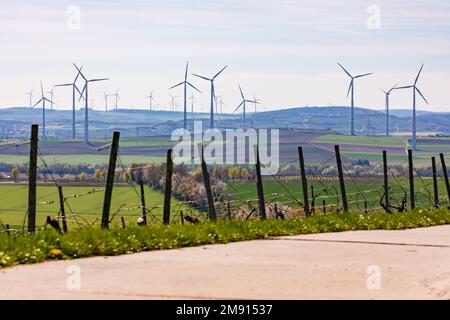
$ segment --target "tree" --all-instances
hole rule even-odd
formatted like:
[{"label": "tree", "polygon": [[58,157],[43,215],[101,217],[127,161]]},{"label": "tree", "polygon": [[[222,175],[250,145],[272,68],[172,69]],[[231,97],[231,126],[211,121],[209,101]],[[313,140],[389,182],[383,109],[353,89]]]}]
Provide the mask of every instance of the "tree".
[{"label": "tree", "polygon": [[19,171],[17,167],[13,167],[15,168],[12,168],[11,173],[13,177],[14,181],[15,183],[19,175]]},{"label": "tree", "polygon": [[99,182],[103,175],[103,173],[101,169],[96,169],[94,173],[94,178],[95,178],[97,183]]},{"label": "tree", "polygon": [[87,174],[85,172],[81,172],[79,175],[79,178],[81,182],[85,182],[87,178]]}]

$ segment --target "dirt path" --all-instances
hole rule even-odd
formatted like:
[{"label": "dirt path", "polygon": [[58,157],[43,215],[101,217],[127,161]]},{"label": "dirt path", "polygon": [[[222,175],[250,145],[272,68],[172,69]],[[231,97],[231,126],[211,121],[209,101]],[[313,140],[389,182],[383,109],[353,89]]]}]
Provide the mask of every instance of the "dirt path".
[{"label": "dirt path", "polygon": [[[428,228],[400,231],[363,231],[284,237],[267,240],[255,241],[163,251],[157,251],[113,257],[99,257],[67,261],[50,262],[0,270],[0,299],[119,299],[215,299],[219,298],[236,299],[450,299],[450,225]],[[67,274],[67,268],[73,265],[76,271],[79,266],[81,289],[67,288],[67,280],[71,284],[77,283],[73,275]]]}]

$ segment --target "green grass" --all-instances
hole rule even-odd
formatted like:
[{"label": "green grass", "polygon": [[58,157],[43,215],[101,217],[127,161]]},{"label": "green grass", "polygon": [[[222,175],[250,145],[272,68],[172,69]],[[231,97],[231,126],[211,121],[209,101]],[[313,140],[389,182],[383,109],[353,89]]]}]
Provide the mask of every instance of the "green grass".
[{"label": "green grass", "polygon": [[319,143],[342,144],[349,144],[367,146],[373,146],[396,147],[402,147],[406,146],[407,142],[407,138],[403,137],[398,137],[368,136],[370,137],[364,136],[338,135],[329,134],[320,136],[312,140],[312,142]]},{"label": "green grass", "polygon": [[0,233],[0,267],[7,267],[19,264],[27,264],[45,261],[51,259],[70,259],[93,256],[117,255],[145,251],[177,248],[258,239],[264,239],[268,237],[327,232],[336,232],[354,230],[370,230],[379,229],[392,230],[439,225],[450,223],[450,211],[443,209],[441,210],[423,210],[399,214],[391,214],[374,213],[366,215],[356,213],[315,216],[310,218],[287,220],[243,221],[226,221],[214,223],[209,222],[197,225],[171,225],[167,226],[157,225],[146,228],[133,228],[104,230],[99,229],[81,230],[62,235],[58,234],[52,230],[48,230],[32,235],[23,235],[8,236],[4,233]]},{"label": "green grass", "polygon": [[[365,183],[356,179],[354,184],[347,180],[346,186],[347,200],[351,209],[358,210],[363,210],[364,200],[367,199],[369,208],[380,208],[379,201],[383,192],[383,188],[382,183]],[[270,182],[266,181],[263,186],[266,202],[282,204],[293,207],[299,207],[299,203],[295,199],[303,203],[303,196],[300,182],[286,183]],[[315,182],[310,182],[308,186],[313,186],[316,197],[316,208],[321,210],[322,206],[322,201],[325,200],[329,211],[334,210],[338,199],[341,206],[341,196],[338,181],[331,183],[322,184]],[[228,183],[227,189],[237,200],[242,202],[249,201],[257,207],[257,198],[256,183]],[[424,177],[423,181],[419,179],[415,180],[416,200],[416,204],[421,207],[431,207],[429,196],[433,197],[432,179]],[[409,182],[405,179],[394,180],[390,178],[390,194],[395,198],[391,204],[398,205],[397,201],[400,203],[404,192],[409,193]],[[440,179],[438,183],[439,194],[442,205],[446,205],[448,203],[444,180]],[[310,200],[311,202],[311,192],[309,192]]]},{"label": "green grass", "polygon": [[[46,163],[50,164],[55,161],[56,163],[73,165],[82,164],[87,164],[91,165],[98,164],[108,164],[109,160],[109,155],[78,154],[76,155],[63,155],[45,156],[43,157]],[[121,155],[120,158],[124,165],[128,165],[132,163],[154,163],[165,162],[165,156],[152,156],[130,155]],[[0,155],[0,162],[8,163],[21,164],[27,163],[29,160],[29,155]],[[41,163],[40,158],[37,162]]]},{"label": "green grass", "polygon": [[[0,220],[5,224],[9,224],[15,228],[21,228],[26,211],[28,193],[26,184],[21,185],[0,185]],[[73,213],[92,223],[101,217],[102,208],[103,204],[104,192],[100,191],[92,194],[67,199],[66,210],[67,215]],[[57,188],[54,186],[38,186],[37,191],[37,225],[40,226],[45,222],[46,216],[57,217],[59,210],[59,200]],[[122,205],[126,208],[133,208],[140,205],[139,190],[128,186],[114,187],[111,208],[111,214],[117,211]],[[146,187],[145,192],[146,203],[148,210],[153,208],[152,213],[158,217],[162,217],[163,194]],[[122,208],[117,215],[113,222],[118,225],[120,221],[120,216],[125,216],[127,223],[135,224],[137,216],[141,214],[141,209],[137,208],[133,210],[126,210]],[[68,197],[75,194],[83,194],[94,189],[103,189],[103,186],[95,187],[68,187],[63,187],[64,196]],[[180,204],[185,210],[188,208],[176,199],[172,199],[173,210],[177,210]],[[73,228],[78,227],[73,218],[69,216],[69,228]],[[50,204],[39,204],[39,202],[45,202]]]}]

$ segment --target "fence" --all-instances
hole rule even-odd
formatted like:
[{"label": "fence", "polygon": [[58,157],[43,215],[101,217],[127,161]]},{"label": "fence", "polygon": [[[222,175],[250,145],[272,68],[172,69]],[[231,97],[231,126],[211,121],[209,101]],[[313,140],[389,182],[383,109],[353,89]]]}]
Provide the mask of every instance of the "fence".
[{"label": "fence", "polygon": [[[143,178],[135,179],[133,173],[144,167],[137,167],[126,170],[119,151],[120,132],[114,132],[112,142],[96,148],[97,151],[109,150],[107,170],[104,174],[105,180],[103,186],[96,185],[77,189],[76,184],[64,183],[62,178],[58,179],[50,169],[42,153],[38,140],[38,125],[33,125],[31,131],[28,176],[28,185],[18,186],[16,190],[27,191],[28,200],[25,206],[13,208],[0,208],[0,212],[4,211],[24,213],[22,225],[0,220],[1,232],[12,233],[32,233],[42,228],[52,227],[60,232],[68,232],[73,228],[92,228],[99,224],[103,228],[109,228],[112,223],[123,228],[131,223],[146,226],[150,224],[189,223],[198,223],[203,220],[272,218],[283,219],[340,212],[358,211],[366,213],[373,211],[383,211],[387,213],[402,212],[419,207],[440,207],[449,205],[450,189],[444,154],[439,154],[439,161],[432,156],[432,182],[421,176],[414,167],[412,150],[408,150],[408,176],[406,180],[389,171],[387,152],[383,151],[380,164],[383,168],[382,176],[368,175],[353,175],[342,162],[339,146],[335,145],[335,156],[320,164],[325,166],[333,163],[337,168],[337,176],[317,175],[307,175],[305,168],[305,157],[302,147],[298,147],[300,175],[280,176],[261,176],[261,163],[257,152],[255,168],[257,181],[246,183],[256,189],[242,189],[239,183],[228,183],[225,190],[218,192],[211,178],[208,166],[202,156],[201,167],[202,190],[198,194],[199,202],[185,195],[197,192],[183,181],[183,176],[174,172],[171,149],[167,150],[162,201],[158,203],[145,185]],[[38,159],[50,180],[46,185],[50,192],[43,194],[38,194]],[[53,217],[50,209],[42,227],[37,228],[38,212],[37,208],[46,206],[57,207],[57,212]],[[120,199],[121,193],[114,190],[121,189],[132,190],[133,198]],[[126,173],[123,183],[118,183],[116,177],[118,169]],[[83,209],[72,209],[73,200],[83,202]],[[173,184],[182,189],[174,202]],[[1,195],[8,197],[8,190]],[[112,200],[120,200],[112,206]]]}]

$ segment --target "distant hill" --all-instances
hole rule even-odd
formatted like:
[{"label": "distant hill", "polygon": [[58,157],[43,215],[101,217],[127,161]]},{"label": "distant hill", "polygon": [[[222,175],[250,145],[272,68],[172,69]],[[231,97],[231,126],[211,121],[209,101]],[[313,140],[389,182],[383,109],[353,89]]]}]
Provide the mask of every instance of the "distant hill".
[{"label": "distant hill", "polygon": [[[118,109],[120,110],[107,112],[95,110],[90,110],[90,128],[92,137],[102,138],[110,136],[112,130],[120,130],[123,136],[171,134],[173,130],[182,127],[183,112],[155,111],[132,109]],[[247,114],[247,127],[252,126],[256,128],[279,128],[323,130],[328,130],[346,134],[350,129],[350,108],[342,106],[332,106],[322,107],[316,106],[314,107],[302,107]],[[27,137],[29,133],[29,126],[33,123],[42,124],[42,109],[16,108],[0,109],[0,137],[4,138],[19,137]],[[381,111],[357,107],[355,111],[355,130],[358,135],[381,135],[385,133],[386,117],[384,111]],[[417,128],[418,132],[450,134],[450,113],[435,113],[427,111],[418,111],[417,122]],[[71,137],[71,130],[72,114],[70,110],[47,110],[46,116],[48,136],[62,139]],[[392,109],[390,118],[391,132],[399,134],[409,134],[411,130],[412,115],[410,110]],[[218,114],[216,126],[220,128],[240,128],[242,124],[242,114]],[[188,114],[188,124],[191,129],[194,120],[203,120],[208,125],[209,114],[205,113]],[[83,132],[84,116],[84,108],[76,111],[76,122],[78,134],[80,138]]]}]

